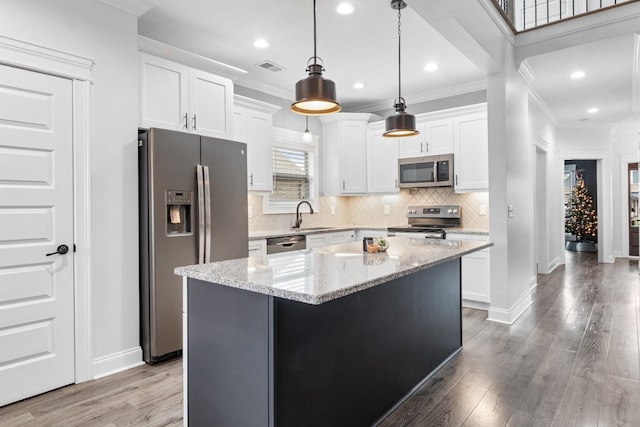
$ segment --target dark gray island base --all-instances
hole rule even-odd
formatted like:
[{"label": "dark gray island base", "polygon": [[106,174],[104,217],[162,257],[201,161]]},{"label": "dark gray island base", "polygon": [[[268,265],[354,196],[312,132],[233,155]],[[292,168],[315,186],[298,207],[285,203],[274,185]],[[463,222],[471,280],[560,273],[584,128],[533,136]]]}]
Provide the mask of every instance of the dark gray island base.
[{"label": "dark gray island base", "polygon": [[186,416],[190,426],[241,427],[352,427],[373,425],[441,364],[462,348],[461,327],[460,253],[431,266],[320,304],[312,304],[188,277],[187,288]]}]

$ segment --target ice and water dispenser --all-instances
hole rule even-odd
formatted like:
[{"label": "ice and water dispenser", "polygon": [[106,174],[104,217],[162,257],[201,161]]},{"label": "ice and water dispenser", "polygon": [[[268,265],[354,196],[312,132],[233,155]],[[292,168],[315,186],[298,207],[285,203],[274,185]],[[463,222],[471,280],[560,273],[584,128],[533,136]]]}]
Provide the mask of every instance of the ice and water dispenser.
[{"label": "ice and water dispenser", "polygon": [[193,196],[192,191],[184,190],[168,190],[166,193],[166,210],[167,214],[166,225],[166,231],[167,235],[183,235],[192,233],[192,228]]}]

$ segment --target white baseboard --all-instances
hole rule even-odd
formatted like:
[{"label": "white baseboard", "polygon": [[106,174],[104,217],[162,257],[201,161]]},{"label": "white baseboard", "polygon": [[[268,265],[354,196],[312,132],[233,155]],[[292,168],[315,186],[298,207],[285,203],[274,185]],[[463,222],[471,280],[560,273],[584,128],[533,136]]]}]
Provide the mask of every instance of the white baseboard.
[{"label": "white baseboard", "polygon": [[476,309],[485,310],[485,311],[489,309],[490,305],[489,303],[470,300],[464,299],[462,299],[462,304],[460,304],[464,307]]},{"label": "white baseboard", "polygon": [[519,299],[516,303],[512,305],[510,309],[502,309],[491,307],[489,308],[487,320],[505,324],[513,324],[524,312],[532,303],[531,292],[529,291]]},{"label": "white baseboard", "polygon": [[530,293],[534,291],[537,287],[537,276],[533,275],[535,276],[530,277],[529,282],[529,291]]},{"label": "white baseboard", "polygon": [[548,268],[548,273],[552,273],[554,269],[560,265],[561,265],[561,261],[560,257],[556,257],[549,263]]},{"label": "white baseboard", "polygon": [[133,348],[109,355],[96,359],[92,360],[92,378],[97,379],[144,364],[141,347],[138,346]]}]

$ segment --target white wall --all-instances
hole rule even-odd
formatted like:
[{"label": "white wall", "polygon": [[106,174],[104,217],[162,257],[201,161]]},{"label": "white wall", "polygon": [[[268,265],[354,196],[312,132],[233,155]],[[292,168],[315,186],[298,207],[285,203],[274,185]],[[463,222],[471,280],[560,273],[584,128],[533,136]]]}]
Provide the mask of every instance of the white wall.
[{"label": "white wall", "polygon": [[613,227],[613,245],[612,250],[615,256],[622,257],[626,257],[629,255],[628,214],[629,210],[628,203],[628,192],[627,169],[629,163],[638,162],[638,152],[640,137],[639,133],[640,127],[636,124],[631,125],[619,126],[615,128],[613,132],[612,161],[612,193],[613,215],[612,219]]},{"label": "white wall", "polygon": [[94,0],[1,0],[0,5],[0,35],[29,42],[94,60],[92,96],[92,131],[91,157],[92,178],[91,223],[92,243],[91,252],[92,279],[90,284],[91,310],[91,341],[92,375],[99,375],[141,360],[139,347],[138,288],[137,142],[138,92],[137,39],[137,21],[135,17]]},{"label": "white wall", "polygon": [[[489,319],[500,322],[513,323],[532,302],[530,292],[532,276],[533,256],[531,243],[533,239],[533,194],[535,175],[532,171],[531,151],[531,136],[529,130],[528,105],[528,89],[526,83],[516,70],[513,55],[513,49],[506,45],[505,50],[504,72],[490,75],[488,79],[487,99],[488,103],[489,135],[489,179],[490,185],[489,198],[491,209],[490,223],[491,239],[494,244],[491,250],[491,305],[489,311]],[[508,216],[508,205],[513,206],[513,217]]]},{"label": "white wall", "polygon": [[557,154],[556,127],[551,118],[534,102],[529,101],[529,123],[533,144],[546,151],[546,231],[546,242],[540,242],[546,245],[546,260],[539,260],[546,263],[546,268],[542,268],[538,271],[543,273],[552,271],[558,265],[563,262],[564,226],[562,193],[562,175],[559,171],[559,162]]}]

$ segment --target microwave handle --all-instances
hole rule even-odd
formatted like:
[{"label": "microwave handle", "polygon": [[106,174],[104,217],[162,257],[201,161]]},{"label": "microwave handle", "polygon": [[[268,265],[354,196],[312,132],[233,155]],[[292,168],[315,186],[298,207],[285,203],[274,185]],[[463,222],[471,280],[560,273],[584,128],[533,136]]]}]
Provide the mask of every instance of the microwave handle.
[{"label": "microwave handle", "polygon": [[438,161],[434,161],[433,174],[433,182],[436,183],[437,181],[438,176],[437,171],[438,165]]}]

